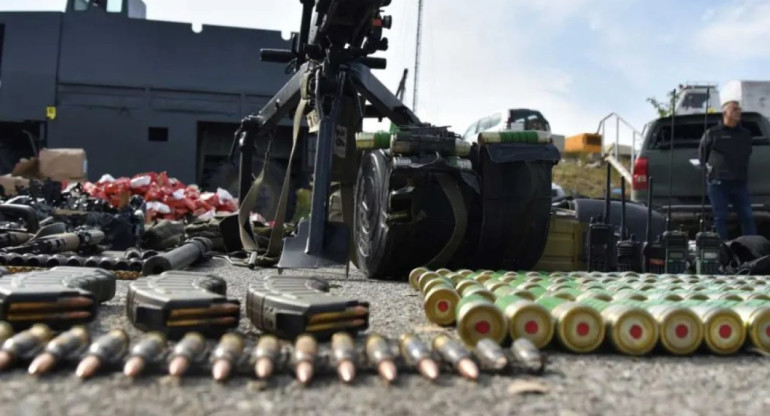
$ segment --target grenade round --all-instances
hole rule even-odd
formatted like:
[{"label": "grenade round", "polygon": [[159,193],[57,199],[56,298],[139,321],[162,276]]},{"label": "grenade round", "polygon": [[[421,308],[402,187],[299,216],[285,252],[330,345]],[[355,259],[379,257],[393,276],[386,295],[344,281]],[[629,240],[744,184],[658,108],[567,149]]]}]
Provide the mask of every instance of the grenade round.
[{"label": "grenade round", "polygon": [[424,273],[430,271],[426,268],[422,267],[418,267],[410,271],[408,278],[411,287],[416,290],[418,289],[417,282],[418,278]]},{"label": "grenade round", "polygon": [[497,299],[495,304],[503,313],[508,323],[508,336],[514,340],[522,338],[526,338],[535,344],[537,348],[542,348],[548,345],[551,341],[554,335],[554,321],[549,311],[542,306],[528,299],[514,295],[508,295]]},{"label": "grenade round", "polygon": [[505,317],[500,309],[493,303],[486,298],[479,295],[472,295],[461,299],[457,306],[456,313],[458,335],[466,344],[471,346],[476,344],[480,339],[487,338],[491,338],[496,342],[501,343],[505,338],[508,332],[508,326]]},{"label": "grenade round", "polygon": [[668,352],[675,355],[688,355],[696,351],[702,343],[704,335],[703,330],[703,326],[698,317],[690,309],[678,305],[674,303],[659,303],[647,307],[647,311],[653,316],[659,326],[660,340],[662,347]]},{"label": "grenade round", "polygon": [[460,300],[460,297],[455,289],[449,287],[442,286],[434,288],[426,293],[423,303],[424,312],[428,320],[440,326],[446,326],[453,325],[456,321],[456,307]]},{"label": "grenade round", "polygon": [[480,144],[511,143],[518,143],[537,144],[550,143],[552,139],[552,136],[550,132],[534,130],[526,130],[522,131],[510,131],[488,132],[480,132],[477,139]]},{"label": "grenade round", "polygon": [[538,298],[537,303],[549,310],[556,323],[555,338],[568,350],[579,353],[587,353],[596,350],[604,340],[605,328],[601,315],[594,309],[586,305],[562,299],[552,297]]},{"label": "grenade round", "polygon": [[715,354],[724,355],[732,354],[738,351],[742,346],[746,338],[746,330],[745,325],[738,314],[733,310],[718,305],[700,304],[690,308],[700,319],[704,327],[704,341],[709,350]]},{"label": "grenade round", "polygon": [[358,132],[355,136],[356,149],[361,150],[386,149],[390,147],[391,139],[391,133],[387,132],[377,132],[373,133],[365,132]]},{"label": "grenade round", "polygon": [[745,323],[748,339],[753,346],[765,352],[770,352],[770,305],[756,304],[738,304],[732,309],[737,313]]}]

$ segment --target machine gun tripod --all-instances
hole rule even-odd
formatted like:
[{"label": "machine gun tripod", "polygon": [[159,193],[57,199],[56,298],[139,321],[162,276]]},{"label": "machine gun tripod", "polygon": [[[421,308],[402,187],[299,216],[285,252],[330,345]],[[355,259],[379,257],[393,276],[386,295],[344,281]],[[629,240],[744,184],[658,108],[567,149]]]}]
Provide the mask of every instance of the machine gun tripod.
[{"label": "machine gun tripod", "polygon": [[[262,263],[273,263],[280,252],[279,268],[309,267],[314,268],[347,263],[349,257],[350,231],[354,207],[353,194],[360,156],[356,150],[355,133],[361,131],[363,117],[387,118],[399,126],[422,126],[419,119],[372,74],[370,69],[383,69],[386,65],[385,59],[366,56],[379,50],[387,50],[387,39],[382,37],[382,30],[391,26],[390,16],[382,16],[380,8],[388,5],[391,0],[300,0],[303,5],[302,23],[299,35],[294,37],[293,50],[261,50],[261,60],[288,63],[295,74],[258,114],[246,117],[236,135],[240,152],[240,184],[241,208],[238,216],[240,237],[245,249],[253,253],[249,263],[258,262],[257,245],[250,228],[249,215],[255,206],[261,176],[252,182],[252,160],[256,138],[271,131],[282,119],[294,111],[294,140],[287,173],[287,182],[300,133],[301,118],[307,115],[309,132],[317,132],[317,140],[310,219],[299,223],[296,236],[287,238],[280,248],[285,211],[287,187],[285,181],[267,253],[260,257]],[[330,181],[339,181],[341,186],[344,223],[327,221]]]}]

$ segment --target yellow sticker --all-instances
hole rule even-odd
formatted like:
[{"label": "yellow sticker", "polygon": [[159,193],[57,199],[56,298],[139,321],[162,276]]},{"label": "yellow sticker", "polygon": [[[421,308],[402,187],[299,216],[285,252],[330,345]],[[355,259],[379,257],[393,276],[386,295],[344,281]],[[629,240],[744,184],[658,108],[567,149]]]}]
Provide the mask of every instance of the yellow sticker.
[{"label": "yellow sticker", "polygon": [[46,106],[46,115],[49,120],[53,120],[55,119],[57,114],[57,110],[56,107],[52,106],[48,106],[47,108]]}]

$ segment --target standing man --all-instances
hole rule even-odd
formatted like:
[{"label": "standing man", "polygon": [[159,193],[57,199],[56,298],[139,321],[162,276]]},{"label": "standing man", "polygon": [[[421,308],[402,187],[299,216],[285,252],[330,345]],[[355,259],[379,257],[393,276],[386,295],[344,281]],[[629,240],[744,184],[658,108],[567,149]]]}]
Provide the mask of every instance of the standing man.
[{"label": "standing man", "polygon": [[741,107],[737,101],[729,101],[723,104],[723,119],[721,123],[705,132],[700,144],[699,151],[701,165],[707,168],[708,191],[717,232],[724,241],[728,239],[727,219],[729,212],[728,207],[731,203],[740,221],[742,235],[757,235],[756,225],[753,216],[748,188],[748,167],[750,156],[752,152],[752,136],[748,130],[740,126],[741,114]]}]

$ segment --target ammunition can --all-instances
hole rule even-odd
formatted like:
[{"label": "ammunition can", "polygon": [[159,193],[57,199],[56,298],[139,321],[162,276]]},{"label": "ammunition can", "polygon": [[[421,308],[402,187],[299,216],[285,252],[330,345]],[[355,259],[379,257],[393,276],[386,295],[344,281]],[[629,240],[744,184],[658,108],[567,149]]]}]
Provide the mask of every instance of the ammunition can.
[{"label": "ammunition can", "polygon": [[485,297],[478,295],[472,295],[461,299],[456,308],[458,336],[469,346],[474,346],[481,338],[490,338],[500,344],[506,337],[508,328],[506,320],[501,310]]}]

